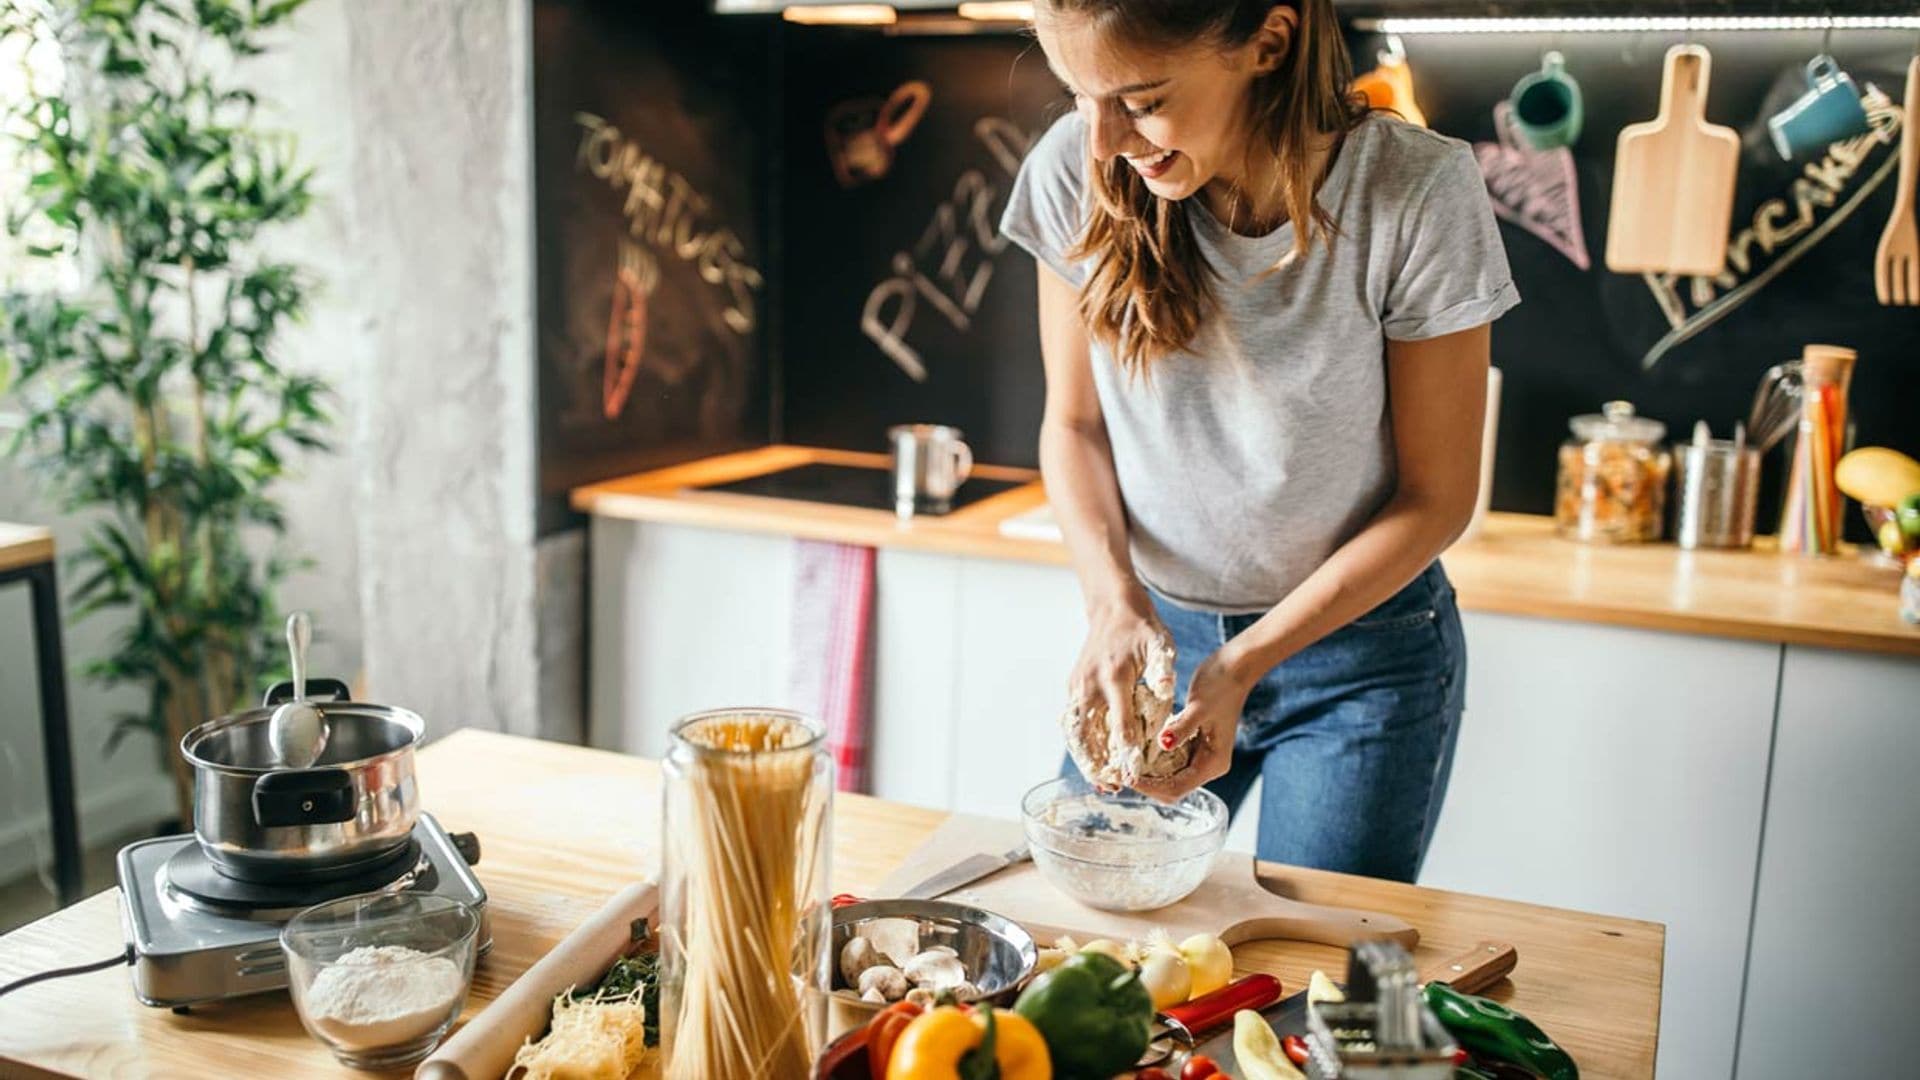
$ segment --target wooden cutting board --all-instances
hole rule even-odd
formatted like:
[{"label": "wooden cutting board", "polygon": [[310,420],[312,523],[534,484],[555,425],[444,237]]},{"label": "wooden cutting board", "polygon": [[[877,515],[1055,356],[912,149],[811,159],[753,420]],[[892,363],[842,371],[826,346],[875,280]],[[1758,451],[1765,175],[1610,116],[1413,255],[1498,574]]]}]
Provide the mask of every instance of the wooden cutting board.
[{"label": "wooden cutting board", "polygon": [[1706,122],[1704,115],[1711,55],[1702,46],[1682,44],[1667,51],[1659,112],[1654,120],[1625,127],[1618,138],[1605,259],[1608,268],[1617,272],[1667,272],[1690,275],[1713,275],[1724,269],[1740,146],[1738,135],[1730,128]]},{"label": "wooden cutting board", "polygon": [[[996,912],[1022,925],[1044,946],[1066,933],[1083,942],[1096,938],[1143,939],[1155,928],[1163,929],[1177,941],[1196,932],[1218,935],[1229,945],[1264,939],[1297,940],[1344,947],[1363,937],[1392,936],[1411,951],[1420,939],[1417,931],[1403,920],[1386,914],[1300,903],[1273,891],[1286,888],[1284,876],[1270,876],[1265,884],[1256,876],[1254,857],[1243,853],[1221,852],[1206,880],[1184,901],[1149,912],[1112,912],[1086,907],[1052,887],[1032,862],[1018,864],[940,898]],[[1025,839],[1019,823],[955,814],[881,884],[874,897],[891,897],[971,854],[1006,852]]]}]

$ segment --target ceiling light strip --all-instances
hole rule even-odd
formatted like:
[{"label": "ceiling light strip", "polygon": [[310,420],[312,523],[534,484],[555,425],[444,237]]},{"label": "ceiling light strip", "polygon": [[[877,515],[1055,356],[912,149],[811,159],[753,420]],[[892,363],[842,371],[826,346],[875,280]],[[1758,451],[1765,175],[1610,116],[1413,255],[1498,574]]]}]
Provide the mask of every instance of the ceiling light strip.
[{"label": "ceiling light strip", "polygon": [[1404,35],[1435,34],[1665,33],[1775,31],[1920,30],[1920,16],[1653,16],[1394,18],[1354,19],[1355,28],[1367,31]]}]

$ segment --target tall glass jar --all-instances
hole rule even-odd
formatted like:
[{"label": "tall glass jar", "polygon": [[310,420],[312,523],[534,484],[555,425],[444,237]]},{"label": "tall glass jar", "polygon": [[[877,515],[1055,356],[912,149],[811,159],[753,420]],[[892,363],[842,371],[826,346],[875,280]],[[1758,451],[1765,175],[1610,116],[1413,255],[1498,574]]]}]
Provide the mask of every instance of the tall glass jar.
[{"label": "tall glass jar", "polygon": [[1666,492],[1672,464],[1671,454],[1661,445],[1666,429],[1664,423],[1635,415],[1633,404],[1623,401],[1606,402],[1601,413],[1576,416],[1568,422],[1574,437],[1562,444],[1559,455],[1555,508],[1556,528],[1561,535],[1586,542],[1629,542],[1658,540],[1662,533]]},{"label": "tall glass jar", "polygon": [[1807,345],[1803,351],[1804,390],[1802,412],[1791,457],[1779,533],[1781,551],[1811,555],[1833,554],[1838,548],[1842,531],[1842,498],[1835,481],[1835,465],[1846,450],[1850,381],[1856,355],[1853,349],[1826,345]]},{"label": "tall glass jar", "polygon": [[664,767],[663,854],[661,905],[661,1021],[664,1080],[784,1080],[807,1077],[824,1040],[831,969],[831,913],[828,883],[832,766],[822,726],[798,713],[769,709],[727,709],[693,714],[676,723]]}]

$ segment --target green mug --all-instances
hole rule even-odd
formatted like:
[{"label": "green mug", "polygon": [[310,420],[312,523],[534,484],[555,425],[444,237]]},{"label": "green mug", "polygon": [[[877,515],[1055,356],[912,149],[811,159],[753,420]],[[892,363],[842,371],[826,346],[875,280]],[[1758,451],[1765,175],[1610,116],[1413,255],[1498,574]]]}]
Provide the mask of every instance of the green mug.
[{"label": "green mug", "polygon": [[1584,119],[1582,95],[1579,85],[1566,71],[1563,55],[1556,51],[1549,51],[1543,57],[1541,70],[1524,75],[1515,85],[1509,99],[1512,127],[1528,145],[1537,150],[1548,150],[1574,144],[1579,139]]}]

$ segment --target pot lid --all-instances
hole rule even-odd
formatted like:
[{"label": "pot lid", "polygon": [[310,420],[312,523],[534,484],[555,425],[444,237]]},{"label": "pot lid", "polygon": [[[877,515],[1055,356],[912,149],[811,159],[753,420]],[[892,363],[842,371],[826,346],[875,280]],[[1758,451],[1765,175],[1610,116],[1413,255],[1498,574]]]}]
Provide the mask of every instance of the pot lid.
[{"label": "pot lid", "polygon": [[1576,416],[1569,421],[1569,426],[1574,435],[1582,441],[1621,441],[1652,443],[1663,439],[1667,426],[1659,421],[1636,415],[1635,406],[1621,399],[1604,404],[1601,413]]}]

